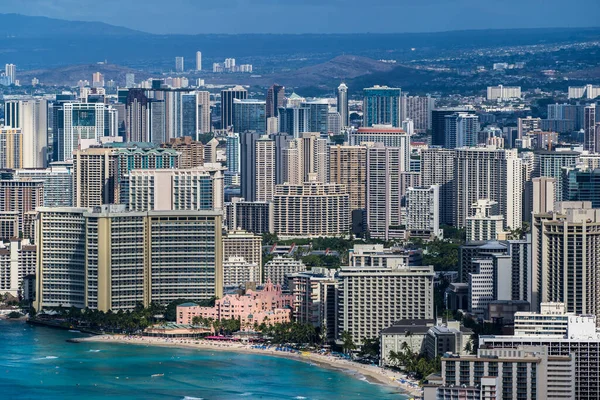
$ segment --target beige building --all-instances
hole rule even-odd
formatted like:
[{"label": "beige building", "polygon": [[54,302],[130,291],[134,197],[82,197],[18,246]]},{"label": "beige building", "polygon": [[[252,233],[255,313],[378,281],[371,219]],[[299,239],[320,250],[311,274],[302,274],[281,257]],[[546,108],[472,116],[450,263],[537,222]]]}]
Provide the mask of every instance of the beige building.
[{"label": "beige building", "polygon": [[194,140],[189,136],[184,136],[186,137],[173,138],[172,137],[168,143],[163,143],[160,147],[173,149],[180,153],[179,168],[185,169],[194,168],[204,165],[204,146],[201,142]]},{"label": "beige building", "polygon": [[565,311],[579,315],[587,314],[600,316],[600,209],[593,209],[590,202],[558,202],[552,212],[533,214],[532,235],[533,297],[532,310],[539,310],[539,303],[554,302],[565,302]]},{"label": "beige building", "polygon": [[5,169],[18,169],[23,168],[23,159],[24,155],[23,142],[23,135],[21,129],[7,128],[0,128],[0,168]]},{"label": "beige building", "polygon": [[257,283],[262,283],[262,236],[245,231],[241,229],[237,229],[228,233],[227,235],[223,237],[223,259],[228,260],[233,257],[242,258],[249,264],[255,264],[259,267],[258,274],[258,279]]},{"label": "beige building", "polygon": [[255,146],[256,155],[255,159],[256,164],[255,168],[256,192],[256,201],[272,201],[275,190],[275,167],[275,141],[268,138],[269,137],[265,135],[256,141]]},{"label": "beige building", "polygon": [[115,310],[131,310],[141,301],[146,307],[152,302],[167,304],[177,299],[201,300],[223,295],[222,223],[220,213],[212,211],[166,211],[126,212],[124,206],[112,205],[92,208],[40,208],[37,224],[38,261],[37,266],[37,296],[35,306],[38,311],[44,308],[60,306],[97,309],[102,311]]},{"label": "beige building", "polygon": [[[33,240],[33,236],[30,236],[31,232],[28,226],[28,220],[38,207],[43,206],[44,198],[44,194],[43,181],[33,180],[25,178],[21,180],[0,180],[0,212],[16,212],[18,216],[18,227],[17,236],[21,236],[28,239]],[[10,237],[0,238],[3,239],[10,239]]]},{"label": "beige building", "polygon": [[29,275],[34,275],[36,271],[36,246],[30,244],[28,240],[21,240],[13,237],[10,241],[0,245],[0,294],[4,294],[8,293],[16,297],[22,293],[23,285],[23,278]]},{"label": "beige building", "polygon": [[336,333],[338,341],[344,331],[349,332],[352,336],[354,342],[360,344],[363,339],[379,338],[381,331],[399,320],[408,319],[432,319],[434,315],[434,304],[433,283],[435,274],[432,266],[417,267],[397,266],[391,268],[369,267],[350,267],[342,268],[339,273],[340,282],[338,288],[338,327]]},{"label": "beige building", "polygon": [[357,146],[338,145],[329,147],[329,182],[346,186],[349,197],[349,201],[350,211],[366,208],[366,178],[367,146]]},{"label": "beige building", "polygon": [[131,211],[166,210],[223,210],[223,173],[226,169],[219,164],[207,164],[191,169],[168,169],[134,170],[129,173],[129,207]]},{"label": "beige building", "polygon": [[498,203],[487,199],[480,199],[471,206],[475,210],[474,215],[466,218],[466,235],[467,241],[487,241],[499,239],[499,235],[504,231],[504,217],[499,214]]},{"label": "beige building", "polygon": [[292,140],[289,144],[288,148],[283,150],[286,160],[287,170],[284,176],[284,182],[296,185],[300,185],[309,180],[309,176],[314,174],[319,182],[328,182],[328,170],[329,166],[328,159],[329,156],[327,139],[322,139],[319,132],[307,132],[301,133],[301,137]]},{"label": "beige building", "polygon": [[274,230],[279,236],[288,237],[310,237],[347,235],[350,225],[349,201],[345,186],[332,183],[324,183],[316,181],[316,176],[312,175],[313,180],[297,185],[285,184],[276,186],[276,191],[273,199],[274,207]]}]

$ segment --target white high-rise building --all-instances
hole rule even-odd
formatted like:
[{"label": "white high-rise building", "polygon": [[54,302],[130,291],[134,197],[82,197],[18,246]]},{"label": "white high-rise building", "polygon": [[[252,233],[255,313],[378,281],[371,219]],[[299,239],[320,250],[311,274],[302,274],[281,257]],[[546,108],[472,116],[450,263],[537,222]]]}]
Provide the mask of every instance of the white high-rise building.
[{"label": "white high-rise building", "polygon": [[498,100],[521,99],[521,87],[512,87],[499,85],[497,86],[493,86],[487,87],[487,100]]},{"label": "white high-rise building", "polygon": [[48,135],[48,102],[44,99],[29,99],[27,100],[13,100],[5,102],[5,125],[9,128],[20,128],[22,135],[22,168],[45,168],[47,164],[48,143],[47,139]]},{"label": "white high-rise building", "polygon": [[258,283],[261,281],[260,276],[260,267],[255,263],[249,263],[242,257],[229,257],[223,261],[223,271],[224,277],[223,282],[225,287],[243,287],[246,283],[253,282]]},{"label": "white high-rise building", "polygon": [[339,341],[343,332],[348,332],[352,337],[355,343],[360,344],[362,340],[379,337],[381,330],[390,326],[396,321],[406,319],[431,319],[434,315],[434,305],[433,282],[435,274],[432,266],[413,267],[397,266],[385,268],[375,267],[346,267],[341,269],[339,273],[340,282],[338,288],[338,327],[336,333],[336,337]]},{"label": "white high-rise building", "polygon": [[440,185],[440,224],[452,225],[454,216],[454,191],[453,187],[454,171],[454,160],[457,153],[453,150],[438,148],[430,148],[421,150],[421,183],[423,186]]},{"label": "white high-rise building", "polygon": [[146,169],[132,170],[129,174],[129,206],[131,211],[168,210],[223,210],[223,171],[226,169],[219,164],[204,164],[204,166],[191,169]]},{"label": "white high-rise building", "polygon": [[497,149],[493,146],[456,149],[454,184],[455,205],[454,226],[459,227],[466,227],[466,217],[473,215],[472,204],[481,199],[487,199],[498,202],[500,214],[504,216],[506,228],[515,229],[521,227],[522,221],[522,200],[523,184],[522,163],[516,150]]},{"label": "white high-rise building", "polygon": [[477,202],[473,203],[472,207],[475,211],[474,215],[466,218],[466,235],[467,241],[484,241],[497,240],[500,233],[504,232],[504,216],[499,214],[498,203],[487,199],[479,199]]},{"label": "white high-rise building", "polygon": [[255,150],[256,154],[255,158],[256,162],[254,179],[256,180],[256,201],[272,201],[275,191],[275,141],[271,139],[268,136],[264,135],[255,142]]},{"label": "white high-rise building", "polygon": [[371,237],[387,240],[402,233],[401,202],[402,198],[401,187],[401,172],[408,171],[408,161],[404,149],[396,147],[386,147],[379,142],[367,149],[367,155],[366,208],[368,229]]},{"label": "white high-rise building", "polygon": [[440,239],[443,237],[443,233],[439,226],[439,185],[432,185],[428,187],[409,187],[406,193],[406,228],[411,236],[422,237],[429,239],[435,237]]},{"label": "white high-rise building", "polygon": [[196,54],[196,71],[201,71],[202,69],[202,53],[199,51],[197,51]]},{"label": "white high-rise building", "polygon": [[348,101],[348,88],[345,83],[341,83],[337,89],[337,112],[339,113],[341,122],[341,127],[346,127],[350,126],[349,110]]},{"label": "white high-rise building", "polygon": [[588,84],[582,87],[568,87],[568,98],[571,99],[580,99],[578,98],[594,99],[600,96],[600,85],[595,85]]},{"label": "white high-rise building", "polygon": [[466,113],[458,113],[445,116],[445,147],[451,149],[462,147],[471,147],[477,145],[477,138],[480,128],[479,119],[478,115]]},{"label": "white high-rise building", "polygon": [[8,79],[8,81],[9,85],[17,83],[16,82],[16,65],[12,64],[6,64],[5,67],[5,74]]}]

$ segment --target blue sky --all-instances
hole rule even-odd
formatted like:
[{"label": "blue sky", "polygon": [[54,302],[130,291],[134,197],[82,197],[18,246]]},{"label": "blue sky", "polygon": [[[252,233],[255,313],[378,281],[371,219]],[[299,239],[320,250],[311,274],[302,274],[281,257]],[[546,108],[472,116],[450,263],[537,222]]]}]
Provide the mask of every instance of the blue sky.
[{"label": "blue sky", "polygon": [[62,19],[92,21],[99,21],[155,33],[310,33],[395,32],[425,32],[470,29],[503,28],[572,27],[600,26],[600,0],[360,0],[122,0],[0,0],[0,12],[44,16]]}]

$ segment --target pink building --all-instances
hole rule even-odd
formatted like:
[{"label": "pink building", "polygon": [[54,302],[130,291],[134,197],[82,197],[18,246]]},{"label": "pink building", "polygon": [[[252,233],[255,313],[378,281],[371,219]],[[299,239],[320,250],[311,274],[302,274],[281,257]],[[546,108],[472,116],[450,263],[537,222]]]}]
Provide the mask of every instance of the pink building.
[{"label": "pink building", "polygon": [[248,290],[245,295],[226,295],[221,299],[216,300],[214,307],[201,307],[192,303],[187,303],[177,307],[177,324],[191,324],[194,317],[199,316],[215,320],[228,319],[239,319],[241,323],[242,329],[252,327],[256,321],[259,325],[264,322],[268,325],[287,322],[291,322],[291,309],[294,297],[291,295],[284,295],[280,285],[273,285],[269,280],[262,291],[256,291]]}]

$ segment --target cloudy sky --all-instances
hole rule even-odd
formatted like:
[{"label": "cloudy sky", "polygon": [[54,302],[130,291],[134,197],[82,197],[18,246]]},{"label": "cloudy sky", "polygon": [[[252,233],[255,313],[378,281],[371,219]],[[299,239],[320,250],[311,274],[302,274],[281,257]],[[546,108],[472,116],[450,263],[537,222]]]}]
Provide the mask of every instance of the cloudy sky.
[{"label": "cloudy sky", "polygon": [[33,15],[72,20],[99,21],[154,33],[336,33],[363,32],[425,32],[469,29],[547,27],[580,27],[600,25],[600,0],[360,0],[113,0],[0,0],[0,12]]}]

